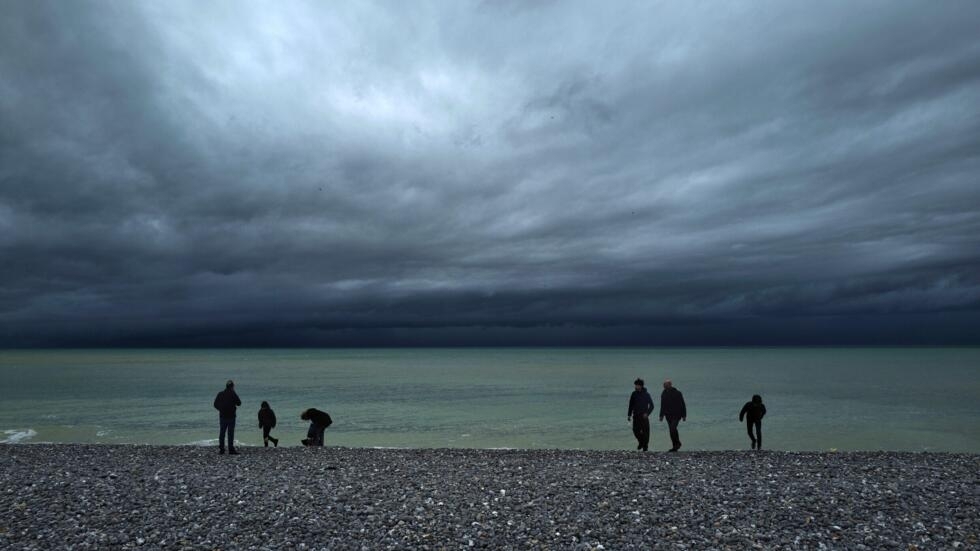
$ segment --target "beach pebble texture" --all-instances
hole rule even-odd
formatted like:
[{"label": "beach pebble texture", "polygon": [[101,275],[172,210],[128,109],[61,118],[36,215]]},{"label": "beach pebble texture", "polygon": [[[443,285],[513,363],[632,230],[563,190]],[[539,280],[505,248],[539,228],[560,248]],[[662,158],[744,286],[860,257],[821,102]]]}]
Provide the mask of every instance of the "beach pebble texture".
[{"label": "beach pebble texture", "polygon": [[0,445],[0,549],[575,549],[977,549],[980,530],[980,456],[971,454],[722,452],[634,452],[535,450],[243,448],[238,456],[220,455],[213,448],[109,445]]}]

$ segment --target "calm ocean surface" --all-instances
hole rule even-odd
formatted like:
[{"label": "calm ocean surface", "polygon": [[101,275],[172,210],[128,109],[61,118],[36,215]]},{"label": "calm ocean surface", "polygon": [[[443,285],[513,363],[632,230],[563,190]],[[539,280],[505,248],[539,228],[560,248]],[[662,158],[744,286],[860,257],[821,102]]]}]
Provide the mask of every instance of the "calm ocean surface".
[{"label": "calm ocean surface", "polygon": [[[243,445],[262,445],[255,415],[262,400],[269,400],[280,421],[273,434],[289,445],[298,445],[307,425],[299,419],[300,410],[313,406],[330,412],[335,423],[327,432],[328,446],[634,449],[635,443],[625,415],[634,377],[644,377],[658,407],[661,381],[669,377],[684,394],[690,417],[680,428],[685,450],[748,449],[748,437],[736,414],[754,392],[762,395],[769,412],[763,424],[766,448],[785,450],[880,450],[980,452],[980,348],[646,349],[158,350],[0,351],[0,442],[81,442],[183,444],[215,443],[218,417],[211,404],[226,379],[233,378],[242,401],[236,437]],[[666,425],[653,420],[651,450],[669,448]]]}]

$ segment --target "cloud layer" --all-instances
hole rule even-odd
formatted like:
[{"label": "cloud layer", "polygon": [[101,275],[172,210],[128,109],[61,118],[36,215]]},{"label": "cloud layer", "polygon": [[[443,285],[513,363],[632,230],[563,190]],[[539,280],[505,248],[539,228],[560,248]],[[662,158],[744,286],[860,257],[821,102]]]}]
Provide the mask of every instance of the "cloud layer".
[{"label": "cloud layer", "polygon": [[198,345],[980,343],[980,11],[978,3],[869,2],[712,4],[674,3],[356,3],[19,3],[0,6],[0,346]]}]

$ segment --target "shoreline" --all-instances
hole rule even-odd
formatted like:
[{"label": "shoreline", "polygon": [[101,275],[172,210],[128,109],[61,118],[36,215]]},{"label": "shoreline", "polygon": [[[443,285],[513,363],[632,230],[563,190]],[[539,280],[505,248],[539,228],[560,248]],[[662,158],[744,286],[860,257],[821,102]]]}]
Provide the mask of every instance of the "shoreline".
[{"label": "shoreline", "polygon": [[[667,449],[652,449],[647,452],[640,452],[626,447],[614,449],[594,448],[533,448],[509,447],[383,446],[361,446],[335,445],[327,443],[322,449],[354,451],[360,450],[395,451],[468,452],[523,452],[619,454],[656,455],[669,453]],[[853,449],[805,450],[766,449],[758,451],[747,449],[689,449],[685,446],[675,456],[696,454],[701,455],[743,454],[829,455],[880,454],[909,455],[932,455],[971,456],[980,458],[980,452],[960,451],[928,450]],[[211,439],[215,442],[193,442],[173,444],[140,443],[136,442],[95,442],[15,441],[0,441],[0,448],[29,446],[115,448],[188,449],[217,450],[217,439]],[[265,449],[262,444],[240,442],[236,440],[236,449],[253,451]],[[313,449],[299,444],[284,444],[276,448],[270,444],[269,449],[290,450]]]},{"label": "shoreline", "polygon": [[[635,451],[628,446],[629,442],[618,448],[600,448],[493,446],[481,447],[362,445],[333,444],[328,441],[324,448],[351,450],[383,450],[470,451],[474,452],[487,451],[557,452],[582,453],[631,453]],[[217,449],[217,438],[189,442],[167,443],[127,442],[56,441],[33,440],[29,438],[10,440],[0,440],[0,446],[42,446],[65,447],[77,446],[108,447],[139,447],[169,449],[170,448]],[[980,456],[980,452],[933,449],[852,449],[848,448],[812,449],[793,449],[765,448],[761,453],[817,455],[822,454],[908,454]],[[684,454],[707,454],[756,453],[748,448],[702,449],[685,447],[679,453]],[[236,439],[236,450],[258,450],[264,447],[262,443],[244,442]],[[280,444],[279,449],[302,449],[307,448],[297,441]],[[652,448],[646,454],[659,454],[668,452],[667,448]]]},{"label": "shoreline", "polygon": [[0,547],[16,549],[76,548],[367,549],[480,547],[494,549],[794,548],[826,546],[849,549],[977,547],[980,531],[980,454],[935,452],[844,452],[716,451],[666,452],[436,448],[245,448],[240,456],[220,456],[210,447],[125,444],[32,444],[0,444]]}]

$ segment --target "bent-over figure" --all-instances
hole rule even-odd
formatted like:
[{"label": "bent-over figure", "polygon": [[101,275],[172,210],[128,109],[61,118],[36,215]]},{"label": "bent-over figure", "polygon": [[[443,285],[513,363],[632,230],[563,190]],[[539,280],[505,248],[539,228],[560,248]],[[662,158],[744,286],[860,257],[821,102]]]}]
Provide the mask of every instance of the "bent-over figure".
[{"label": "bent-over figure", "polygon": [[307,438],[302,440],[303,445],[308,446],[317,446],[322,447],[324,444],[324,431],[332,424],[332,420],[328,413],[319,410],[314,408],[310,408],[301,413],[301,419],[310,421],[310,426],[307,434]]}]

